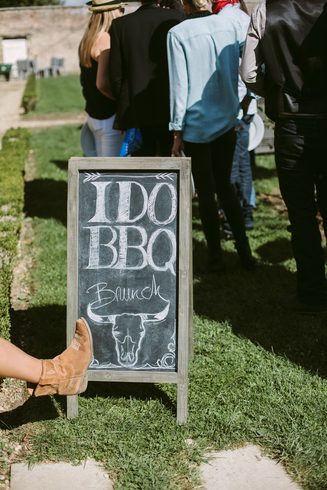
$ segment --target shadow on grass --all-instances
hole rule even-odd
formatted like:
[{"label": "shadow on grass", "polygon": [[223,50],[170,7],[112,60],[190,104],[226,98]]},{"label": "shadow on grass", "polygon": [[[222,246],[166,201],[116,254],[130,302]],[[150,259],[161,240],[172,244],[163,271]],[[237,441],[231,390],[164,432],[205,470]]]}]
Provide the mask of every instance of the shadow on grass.
[{"label": "shadow on grass", "polygon": [[270,263],[277,264],[283,262],[286,260],[293,258],[293,254],[291,245],[290,241],[285,238],[280,238],[274,241],[265,243],[256,249],[256,253],[259,255],[262,260],[272,262]]},{"label": "shadow on grass", "polygon": [[54,218],[62,222],[66,227],[67,221],[67,183],[63,181],[57,181],[53,179],[36,179],[25,183],[25,201],[24,212],[27,217],[37,217],[47,219]]},{"label": "shadow on grass", "polygon": [[8,412],[0,413],[0,429],[4,430],[17,428],[25,424],[46,420],[51,420],[56,418],[59,416],[58,412],[53,403],[51,397],[47,396],[46,397],[30,398],[21,406]]},{"label": "shadow on grass", "polygon": [[52,358],[65,349],[66,341],[66,306],[56,305],[51,305],[43,307],[32,307],[26,310],[10,311],[11,323],[11,341],[16,345],[31,355],[40,358]]},{"label": "shadow on grass", "polygon": [[[159,399],[171,412],[175,416],[177,412],[177,399],[172,399],[156,385],[152,383],[146,383],[98,382],[92,381],[88,383],[88,389],[82,394],[78,396],[85,398],[110,398],[118,401],[120,398],[141,400],[145,401],[151,399]],[[67,406],[67,398],[62,396],[56,396],[56,400],[60,405],[63,411],[66,412]]]},{"label": "shadow on grass", "polygon": [[50,160],[50,162],[55,164],[59,168],[62,170],[68,170],[68,160],[60,160],[52,159],[54,160]]},{"label": "shadow on grass", "polygon": [[192,230],[194,231],[198,231],[202,233],[203,229],[202,230],[202,225],[199,210],[199,205],[198,200],[196,197],[192,202]]},{"label": "shadow on grass", "polygon": [[262,247],[264,251],[276,248],[274,265],[259,265],[256,272],[248,272],[242,269],[236,254],[224,251],[224,256],[227,268],[227,275],[220,277],[210,274],[201,274],[201,266],[206,257],[205,243],[196,243],[194,254],[194,274],[196,278],[194,288],[194,310],[198,315],[220,322],[228,321],[234,333],[247,338],[255,344],[259,344],[266,350],[285,357],[313,373],[318,372],[321,376],[327,377],[327,315],[310,316],[302,315],[282,310],[276,307],[276,301],[279,295],[292,294],[296,286],[296,276],[277,263],[285,260],[285,251],[283,247],[277,252],[280,240],[269,243]]}]

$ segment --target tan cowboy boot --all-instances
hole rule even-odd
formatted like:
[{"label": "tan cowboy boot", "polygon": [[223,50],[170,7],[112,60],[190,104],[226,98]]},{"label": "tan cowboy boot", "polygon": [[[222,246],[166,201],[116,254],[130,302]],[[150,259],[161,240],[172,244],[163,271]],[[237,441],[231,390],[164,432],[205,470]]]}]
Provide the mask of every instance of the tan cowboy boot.
[{"label": "tan cowboy boot", "polygon": [[93,353],[92,336],[90,329],[85,319],[82,318],[76,321],[76,329],[73,340],[69,346],[63,353],[51,360],[42,360],[42,374],[33,394],[36,397],[50,394],[73,395],[84,392],[87,389],[88,379],[86,372],[92,360]]}]

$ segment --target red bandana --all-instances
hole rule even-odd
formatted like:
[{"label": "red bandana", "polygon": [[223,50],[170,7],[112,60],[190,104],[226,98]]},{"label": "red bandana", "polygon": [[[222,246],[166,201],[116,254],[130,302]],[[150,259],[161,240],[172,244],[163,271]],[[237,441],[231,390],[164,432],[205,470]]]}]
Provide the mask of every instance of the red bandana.
[{"label": "red bandana", "polygon": [[237,0],[214,0],[212,4],[212,10],[213,14],[216,14],[220,12],[227,4],[231,4],[233,5],[237,3]]}]

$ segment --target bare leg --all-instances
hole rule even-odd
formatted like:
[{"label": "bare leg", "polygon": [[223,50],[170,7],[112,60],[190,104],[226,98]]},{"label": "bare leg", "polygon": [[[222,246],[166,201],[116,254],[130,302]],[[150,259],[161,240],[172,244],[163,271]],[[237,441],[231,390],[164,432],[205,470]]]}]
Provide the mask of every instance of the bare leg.
[{"label": "bare leg", "polygon": [[37,384],[40,380],[42,369],[42,361],[27,354],[14,345],[0,337],[0,377],[10,377],[23,380]]}]

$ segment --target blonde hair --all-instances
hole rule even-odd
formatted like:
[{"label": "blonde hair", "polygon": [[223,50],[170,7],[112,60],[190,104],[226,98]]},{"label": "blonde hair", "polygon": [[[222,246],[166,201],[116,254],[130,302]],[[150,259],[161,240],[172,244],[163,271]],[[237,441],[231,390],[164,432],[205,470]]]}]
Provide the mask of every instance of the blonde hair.
[{"label": "blonde hair", "polygon": [[207,4],[207,0],[184,0],[187,4],[198,9],[205,7]]},{"label": "blonde hair", "polygon": [[120,16],[120,10],[121,9],[117,8],[106,11],[97,12],[93,12],[90,21],[86,30],[83,37],[79,47],[79,59],[81,65],[88,68],[92,66],[91,61],[91,50],[94,44],[103,32],[109,32],[112,21],[116,18]]}]

